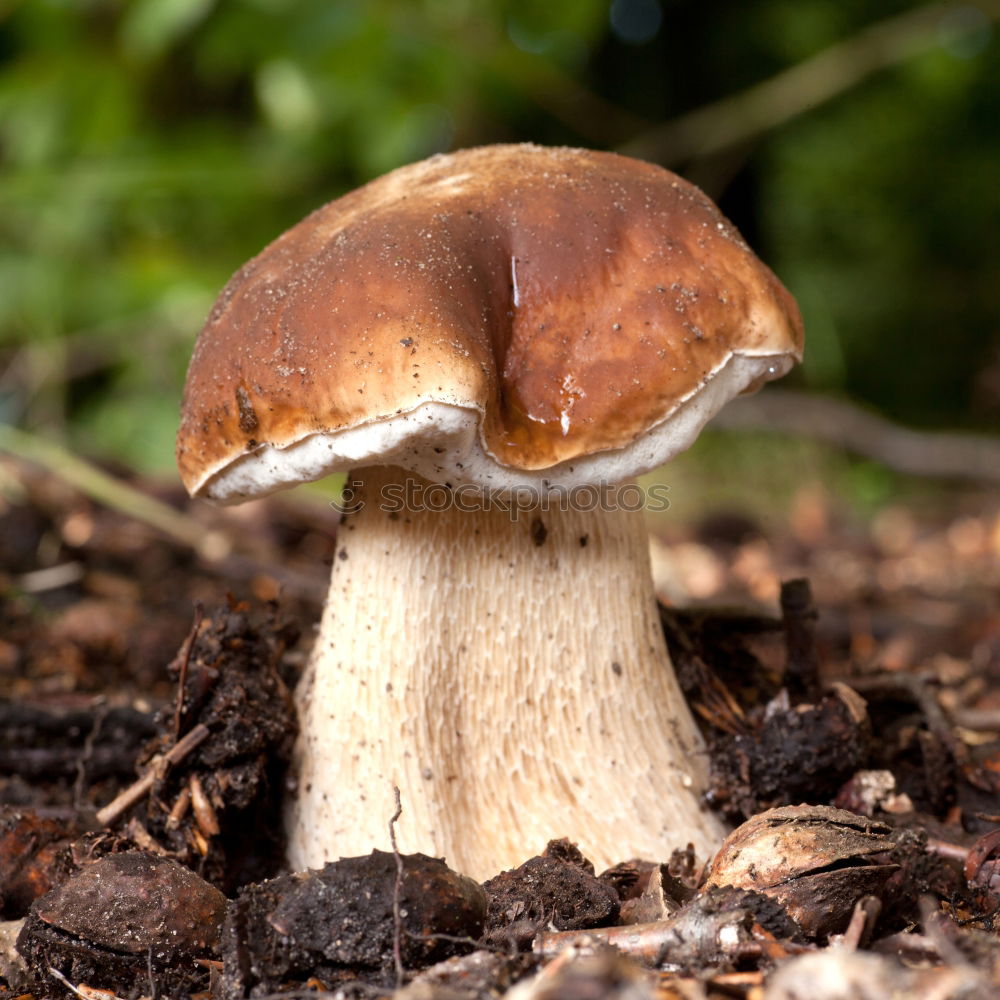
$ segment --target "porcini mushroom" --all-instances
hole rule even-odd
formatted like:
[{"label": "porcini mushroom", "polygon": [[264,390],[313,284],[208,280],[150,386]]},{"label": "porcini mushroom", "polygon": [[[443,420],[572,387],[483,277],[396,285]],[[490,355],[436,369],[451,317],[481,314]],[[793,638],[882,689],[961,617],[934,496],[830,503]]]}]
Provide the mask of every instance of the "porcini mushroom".
[{"label": "porcini mushroom", "polygon": [[667,170],[613,154],[521,144],[465,150],[401,168],[323,207],[277,239],[230,280],[200,335],[188,373],[177,452],[182,476],[191,494],[228,504],[350,469],[357,509],[341,527],[327,602],[307,673],[299,689],[298,787],[288,807],[289,861],[298,868],[387,846],[394,785],[401,788],[400,849],[438,855],[478,879],[520,862],[552,837],[569,836],[599,865],[637,855],[658,858],[691,841],[702,855],[718,847],[724,828],[700,801],[707,771],[702,740],[677,685],[659,626],[642,512],[612,489],[685,449],[724,402],[784,373],[802,354],[801,318],[792,298],[704,194]]}]

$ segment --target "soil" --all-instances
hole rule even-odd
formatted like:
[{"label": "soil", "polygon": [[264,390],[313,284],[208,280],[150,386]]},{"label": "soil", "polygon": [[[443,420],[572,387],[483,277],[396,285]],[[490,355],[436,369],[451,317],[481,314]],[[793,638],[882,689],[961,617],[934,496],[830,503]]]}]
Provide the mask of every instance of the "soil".
[{"label": "soil", "polygon": [[[0,471],[0,908],[0,984],[0,997],[197,996],[202,1000],[336,992],[342,996],[497,997],[510,989],[571,996],[628,992],[645,996],[782,998],[829,959],[902,996],[989,996],[1000,984],[1000,512],[986,498],[960,497],[958,516],[889,507],[865,527],[844,519],[824,496],[805,491],[782,530],[770,532],[739,515],[716,516],[688,529],[671,526],[652,548],[663,623],[679,677],[712,749],[711,804],[738,828],[713,860],[679,849],[672,858],[629,859],[597,873],[571,840],[525,846],[525,864],[479,885],[424,857],[377,853],[294,875],[282,870],[280,803],[295,725],[290,693],[305,662],[335,549],[336,514],[322,506],[274,498],[222,513],[139,483],[215,534],[219,550],[209,562],[143,523],[97,505],[39,468],[2,458]],[[748,846],[785,867],[766,876],[749,862]]]}]

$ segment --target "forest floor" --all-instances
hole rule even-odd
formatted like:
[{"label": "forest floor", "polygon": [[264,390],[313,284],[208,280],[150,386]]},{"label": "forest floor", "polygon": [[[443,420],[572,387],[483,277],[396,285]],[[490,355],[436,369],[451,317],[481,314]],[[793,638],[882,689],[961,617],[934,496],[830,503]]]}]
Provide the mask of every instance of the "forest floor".
[{"label": "forest floor", "polygon": [[[525,866],[478,887],[400,857],[314,876],[328,917],[340,911],[329,901],[362,891],[386,904],[354,951],[303,941],[288,929],[286,882],[260,882],[280,872],[279,771],[295,726],[286,696],[305,662],[334,553],[337,516],[328,505],[281,496],[220,512],[144,482],[132,486],[183,514],[203,550],[93,500],[44,467],[0,456],[0,896],[9,940],[19,933],[29,972],[7,946],[0,965],[9,996],[205,994],[229,997],[334,989],[358,996],[386,995],[399,986],[422,997],[486,997],[515,989],[532,995],[781,998],[839,996],[819,988],[832,977],[868,984],[842,996],[990,996],[1000,983],[1000,503],[973,490],[943,492],[937,505],[887,504],[867,520],[849,515],[818,485],[801,488],[782,519],[763,524],[743,512],[714,512],[695,522],[656,521],[650,553],[668,644],[712,753],[711,801],[738,830],[713,860],[677,850],[672,858],[632,860],[597,874],[570,844],[525,845]],[[216,936],[157,953],[159,936],[99,930],[138,877],[149,900],[186,899]],[[445,928],[440,913],[422,912],[419,932],[400,917],[400,894],[434,883],[452,916],[459,896],[468,922]],[[769,881],[753,878],[734,860],[750,843],[765,856],[805,854]],[[100,891],[112,894],[97,909],[85,876],[110,863]],[[35,897],[75,887],[87,904]],[[225,659],[240,683],[224,689],[216,678]],[[136,799],[116,800],[138,777],[147,781]],[[119,857],[137,853],[145,867],[127,870]],[[262,830],[258,843],[246,846],[248,828]],[[279,750],[262,764],[267,739]],[[148,859],[178,863],[169,872]]]}]

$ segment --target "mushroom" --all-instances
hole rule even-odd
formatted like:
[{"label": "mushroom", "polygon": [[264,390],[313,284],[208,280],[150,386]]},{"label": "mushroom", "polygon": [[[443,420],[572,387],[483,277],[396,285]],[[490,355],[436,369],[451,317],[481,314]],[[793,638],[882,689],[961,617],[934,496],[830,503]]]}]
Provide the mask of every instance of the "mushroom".
[{"label": "mushroom", "polygon": [[609,153],[500,144],[442,155],[397,170],[315,211],[242,268],[226,286],[199,337],[188,374],[176,454],[191,494],[230,504],[339,471],[351,471],[354,510],[341,525],[328,596],[311,660],[297,693],[301,731],[296,751],[297,787],[287,809],[290,863],[297,869],[388,845],[395,785],[402,791],[399,849],[444,856],[454,868],[480,879],[513,865],[551,838],[571,836],[599,866],[636,855],[656,858],[691,841],[701,854],[713,852],[726,831],[702,801],[707,769],[704,744],[675,679],[658,619],[637,477],[683,450],[727,400],[785,373],[802,354],[801,320],[793,299],[703,193],[663,168]]}]

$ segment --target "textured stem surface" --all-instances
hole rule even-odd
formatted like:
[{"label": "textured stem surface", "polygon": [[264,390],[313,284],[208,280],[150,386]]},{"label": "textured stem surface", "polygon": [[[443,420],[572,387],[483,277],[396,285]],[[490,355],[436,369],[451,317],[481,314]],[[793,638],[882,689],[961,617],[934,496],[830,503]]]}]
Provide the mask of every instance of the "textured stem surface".
[{"label": "textured stem surface", "polygon": [[396,468],[363,470],[362,510],[347,517],[340,532],[329,594],[311,664],[298,692],[302,734],[297,749],[298,788],[288,812],[290,863],[299,869],[389,846],[388,822],[394,811],[393,785],[401,788],[403,811],[396,828],[400,849],[442,856],[459,871],[483,880],[539,852],[550,838],[574,839],[599,868],[637,855],[659,860],[691,841],[702,857],[715,851],[726,831],[698,802],[708,768],[703,745],[674,677],[657,616],[642,511],[518,510],[385,510],[383,497],[402,495],[407,481],[430,492],[412,497],[440,507],[448,493]]}]

